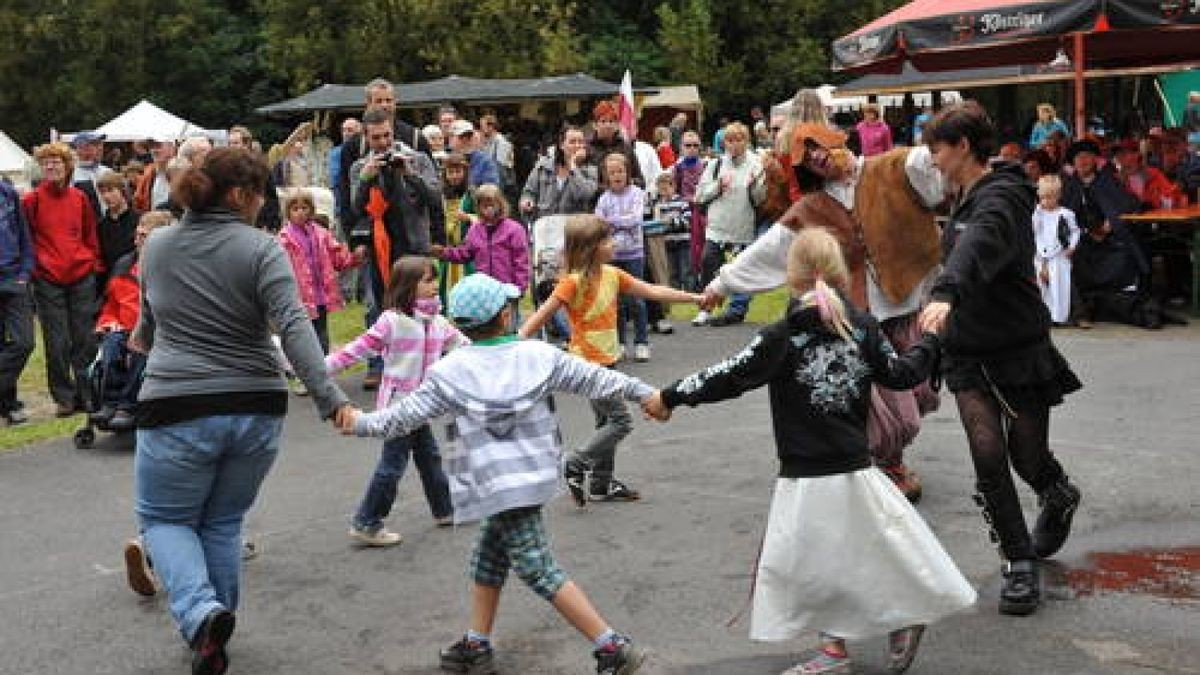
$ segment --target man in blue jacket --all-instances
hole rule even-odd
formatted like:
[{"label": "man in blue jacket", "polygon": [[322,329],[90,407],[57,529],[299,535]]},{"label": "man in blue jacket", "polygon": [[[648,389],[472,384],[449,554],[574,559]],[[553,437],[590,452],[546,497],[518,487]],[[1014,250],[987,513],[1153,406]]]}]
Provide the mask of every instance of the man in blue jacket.
[{"label": "man in blue jacket", "polygon": [[451,125],[451,134],[448,139],[451,151],[462,154],[468,158],[469,165],[468,176],[468,183],[471,189],[488,183],[503,188],[501,181],[498,167],[495,161],[480,149],[474,126],[470,121],[460,119],[455,121]]},{"label": "man in blue jacket", "polygon": [[6,182],[0,181],[0,418],[8,425],[20,424],[28,420],[17,398],[16,386],[18,378],[34,348],[34,338],[29,283],[34,265],[34,255],[29,231],[16,190]]}]

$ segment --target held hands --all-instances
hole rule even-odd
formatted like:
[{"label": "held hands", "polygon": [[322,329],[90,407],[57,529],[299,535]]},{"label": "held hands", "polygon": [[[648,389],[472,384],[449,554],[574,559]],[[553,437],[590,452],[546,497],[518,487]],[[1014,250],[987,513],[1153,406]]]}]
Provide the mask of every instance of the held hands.
[{"label": "held hands", "polygon": [[661,391],[657,390],[653,394],[642,401],[641,406],[645,418],[665,422],[671,418],[672,410],[662,401]]},{"label": "held hands", "polygon": [[713,311],[724,301],[724,297],[718,293],[710,286],[705,289],[698,303],[701,309],[705,311]]},{"label": "held hands", "polygon": [[922,311],[918,319],[920,329],[927,333],[940,334],[944,328],[946,320],[951,310],[951,304],[939,301],[935,301],[928,304]]},{"label": "held hands", "polygon": [[343,435],[353,435],[355,422],[361,411],[348,402],[336,410],[332,420],[333,424],[340,430]]},{"label": "held hands", "polygon": [[443,255],[445,250],[445,246],[440,244],[431,244],[429,250],[431,256],[437,258],[441,258]]},{"label": "held hands", "polygon": [[526,198],[522,198],[519,203],[519,208],[522,212],[526,213],[533,212],[535,205],[532,199]]}]

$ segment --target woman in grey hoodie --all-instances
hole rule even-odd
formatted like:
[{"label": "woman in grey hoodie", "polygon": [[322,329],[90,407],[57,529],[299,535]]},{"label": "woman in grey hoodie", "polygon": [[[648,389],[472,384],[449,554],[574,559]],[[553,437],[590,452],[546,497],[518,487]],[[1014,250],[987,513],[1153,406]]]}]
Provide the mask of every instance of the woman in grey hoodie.
[{"label": "woman in grey hoodie", "polygon": [[284,351],[324,418],[333,417],[349,400],[325,372],[322,351],[299,298],[287,255],[271,235],[252,227],[263,201],[269,169],[244,149],[222,148],[211,152],[202,166],[187,170],[174,188],[174,197],[188,209],[180,223],[153,233],[142,252],[142,312],[131,343],[149,351],[139,402],[135,475],[136,509],[143,538],[168,597],[173,618],[194,652],[193,673],[224,673],[229,663],[224,646],[232,634],[239,593],[241,532],[243,520],[275,458],[288,400],[288,390],[271,339],[272,327],[280,336]]}]

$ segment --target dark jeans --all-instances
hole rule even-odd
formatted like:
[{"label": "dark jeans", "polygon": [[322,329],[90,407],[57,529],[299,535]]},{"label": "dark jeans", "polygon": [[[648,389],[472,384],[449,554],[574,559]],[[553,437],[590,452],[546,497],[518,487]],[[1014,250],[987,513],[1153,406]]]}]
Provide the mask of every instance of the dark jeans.
[{"label": "dark jeans", "polygon": [[31,303],[28,285],[14,282],[0,283],[0,415],[11,412],[17,399],[17,381],[35,345]]},{"label": "dark jeans", "polygon": [[328,354],[330,345],[328,327],[328,314],[325,306],[318,306],[318,317],[311,320],[315,332],[322,349],[323,354]]},{"label": "dark jeans", "polygon": [[47,376],[50,393],[57,404],[66,406],[86,403],[89,396],[87,384],[87,369],[94,358],[97,347],[93,328],[97,312],[97,306],[94,277],[90,274],[72,285],[62,286],[43,280],[33,281],[37,312],[45,344]]},{"label": "dark jeans", "polygon": [[131,412],[135,409],[146,363],[146,355],[128,350],[128,334],[124,331],[110,331],[103,336],[100,346],[100,366],[104,384],[99,408],[107,404],[118,410]]},{"label": "dark jeans", "polygon": [[690,256],[690,243],[686,240],[667,240],[666,245],[671,271],[671,279],[664,281],[676,289],[691,291],[695,289],[695,280],[691,269]]},{"label": "dark jeans", "polygon": [[[706,240],[703,254],[700,284],[701,289],[705,288],[715,277],[721,266],[725,264],[728,256],[732,256],[741,252],[746,246],[742,244],[721,243],[710,240]],[[750,294],[734,294],[725,310],[727,314],[745,317],[751,300]]]},{"label": "dark jeans", "polygon": [[368,486],[367,491],[353,519],[353,525],[358,528],[371,530],[378,528],[389,514],[396,498],[398,483],[405,471],[411,454],[419,472],[426,498],[435,519],[450,516],[453,511],[450,499],[448,480],[441,466],[441,457],[430,426],[425,425],[410,434],[385,441],[379,462]]},{"label": "dark jeans", "polygon": [[[647,327],[647,311],[645,301],[639,297],[622,294],[620,300],[617,328],[619,342],[625,345],[625,324],[631,317],[634,321],[635,333],[634,342],[641,345],[648,344]],[[612,264],[640,280],[644,279],[645,259],[634,259],[632,260],[614,260]]]}]

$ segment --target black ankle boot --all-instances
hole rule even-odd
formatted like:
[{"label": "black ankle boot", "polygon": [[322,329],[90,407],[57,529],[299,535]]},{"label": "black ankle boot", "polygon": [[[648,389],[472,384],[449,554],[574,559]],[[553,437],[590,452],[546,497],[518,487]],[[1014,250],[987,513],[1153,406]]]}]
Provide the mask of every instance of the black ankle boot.
[{"label": "black ankle boot", "polygon": [[1023,616],[1033,613],[1040,603],[1040,578],[1036,561],[1030,559],[1006,562],[1002,572],[1003,582],[1000,594],[999,610],[1001,614]]},{"label": "black ankle boot", "polygon": [[1055,554],[1063,545],[1069,534],[1073,516],[1081,500],[1081,492],[1064,476],[1039,493],[1039,502],[1042,508],[1033,533],[1033,544],[1036,555],[1040,558],[1046,558]]},{"label": "black ankle boot", "polygon": [[1020,504],[1011,485],[1006,488],[981,491],[975,495],[975,501],[982,509],[983,515],[990,528],[991,541],[999,544],[1001,556],[1005,559],[999,607],[1000,614],[1027,615],[1035,611],[1040,602],[1040,586],[1033,548]]}]

